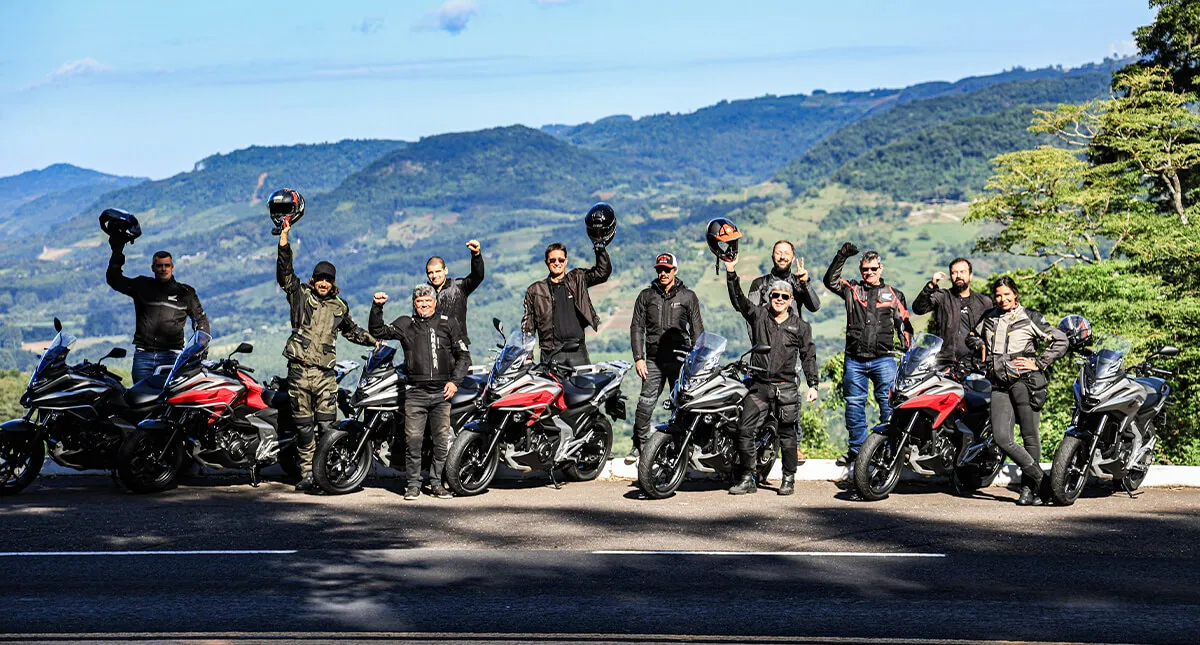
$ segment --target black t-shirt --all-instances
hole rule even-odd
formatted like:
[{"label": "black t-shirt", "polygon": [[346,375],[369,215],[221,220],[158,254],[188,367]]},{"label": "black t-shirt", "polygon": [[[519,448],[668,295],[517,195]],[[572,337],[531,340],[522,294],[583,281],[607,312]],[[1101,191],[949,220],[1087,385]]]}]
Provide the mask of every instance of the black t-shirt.
[{"label": "black t-shirt", "polygon": [[570,291],[563,282],[557,283],[550,282],[550,287],[553,303],[553,319],[555,339],[561,342],[569,340],[582,340],[584,336],[584,327],[585,323],[581,318]]}]

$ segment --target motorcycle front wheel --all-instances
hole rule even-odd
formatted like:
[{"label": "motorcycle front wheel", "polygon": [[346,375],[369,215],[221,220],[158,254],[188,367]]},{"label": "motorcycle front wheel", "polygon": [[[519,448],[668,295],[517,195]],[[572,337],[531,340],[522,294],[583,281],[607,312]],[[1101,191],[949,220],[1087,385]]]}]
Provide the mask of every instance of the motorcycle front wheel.
[{"label": "motorcycle front wheel", "polygon": [[881,433],[873,433],[864,441],[854,465],[854,483],[859,495],[867,501],[877,501],[886,498],[894,489],[898,483],[903,467],[903,461],[896,452],[898,440]]},{"label": "motorcycle front wheel", "polygon": [[564,468],[564,473],[569,480],[578,482],[594,480],[598,477],[607,463],[611,451],[612,437],[612,430],[611,425],[606,417],[597,415],[590,425],[591,437],[580,449],[575,461]]},{"label": "motorcycle front wheel", "polygon": [[372,455],[368,445],[356,454],[359,437],[343,430],[334,429],[324,434],[318,443],[313,462],[313,478],[320,488],[330,494],[345,494],[358,490],[369,473]]},{"label": "motorcycle front wheel", "polygon": [[650,499],[662,499],[672,496],[681,484],[686,474],[688,453],[690,449],[690,442],[685,442],[682,436],[664,432],[655,432],[646,441],[642,448],[638,466],[638,484],[643,493]]},{"label": "motorcycle front wheel", "polygon": [[36,479],[45,461],[45,443],[36,432],[20,433],[0,432],[0,495],[17,495]]},{"label": "motorcycle front wheel", "polygon": [[172,485],[181,468],[183,461],[183,451],[179,443],[171,440],[173,433],[159,432],[148,432],[139,429],[134,431],[122,444],[118,452],[118,462],[117,473],[120,480],[130,491],[137,493],[146,493],[159,492],[168,488]]},{"label": "motorcycle front wheel", "polygon": [[455,439],[448,452],[445,465],[446,483],[457,496],[475,496],[485,491],[496,474],[499,464],[499,445],[489,453],[487,452],[492,440],[492,435],[463,429]]},{"label": "motorcycle front wheel", "polygon": [[1073,504],[1081,494],[1087,482],[1091,458],[1084,443],[1080,438],[1068,435],[1064,437],[1055,453],[1051,469],[1050,482],[1051,494],[1055,503],[1065,506]]}]

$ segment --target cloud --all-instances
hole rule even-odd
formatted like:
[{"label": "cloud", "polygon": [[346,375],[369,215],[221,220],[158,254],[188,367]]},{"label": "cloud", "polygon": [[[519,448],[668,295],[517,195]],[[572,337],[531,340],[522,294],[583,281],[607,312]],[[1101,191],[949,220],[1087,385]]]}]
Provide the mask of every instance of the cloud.
[{"label": "cloud", "polygon": [[1111,43],[1108,48],[1108,53],[1109,57],[1119,59],[1138,55],[1138,48],[1135,42],[1131,40],[1118,40]]},{"label": "cloud", "polygon": [[413,25],[413,29],[418,31],[433,30],[442,30],[454,35],[461,33],[467,26],[468,22],[479,13],[479,4],[470,0],[446,0],[443,4],[427,12],[420,21]]},{"label": "cloud", "polygon": [[351,30],[366,35],[372,34],[382,30],[384,25],[384,18],[381,16],[367,16],[358,24],[354,25]]},{"label": "cloud", "polygon": [[54,86],[63,86],[72,78],[92,76],[110,71],[112,68],[91,58],[87,58],[74,61],[66,62],[43,78],[25,87],[24,90],[31,90],[43,87]]}]

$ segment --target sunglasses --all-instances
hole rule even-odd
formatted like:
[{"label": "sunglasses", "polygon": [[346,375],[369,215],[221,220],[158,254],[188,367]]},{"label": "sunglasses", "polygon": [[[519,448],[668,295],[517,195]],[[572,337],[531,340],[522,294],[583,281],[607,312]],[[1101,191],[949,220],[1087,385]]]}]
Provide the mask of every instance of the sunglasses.
[{"label": "sunglasses", "polygon": [[564,264],[567,262],[566,258],[550,258],[546,260],[546,264]]},{"label": "sunglasses", "polygon": [[776,293],[771,293],[769,297],[773,300],[777,300],[776,299],[784,301],[789,301],[792,297],[788,294],[780,292]]},{"label": "sunglasses", "polygon": [[655,269],[657,273],[667,273],[671,272],[675,270],[673,267],[656,267]]},{"label": "sunglasses", "polygon": [[864,266],[860,267],[860,271],[864,273],[871,272],[877,272],[881,271],[882,266],[876,266],[870,267]]}]

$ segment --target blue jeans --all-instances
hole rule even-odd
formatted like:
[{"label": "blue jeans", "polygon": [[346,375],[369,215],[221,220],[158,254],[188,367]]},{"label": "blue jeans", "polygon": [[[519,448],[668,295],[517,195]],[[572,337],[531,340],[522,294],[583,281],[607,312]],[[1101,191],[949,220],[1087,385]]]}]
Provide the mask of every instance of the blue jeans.
[{"label": "blue jeans", "polygon": [[132,378],[134,384],[152,375],[158,367],[163,365],[172,366],[179,352],[173,350],[151,351],[135,350],[132,368]]},{"label": "blue jeans", "polygon": [[873,383],[874,395],[879,407],[881,423],[885,422],[891,417],[891,409],[888,402],[888,397],[897,369],[897,363],[892,357],[888,356],[865,360],[859,360],[846,355],[844,362],[843,386],[846,403],[845,420],[848,436],[849,452],[857,453],[868,434],[865,411],[868,394],[868,382]]}]

